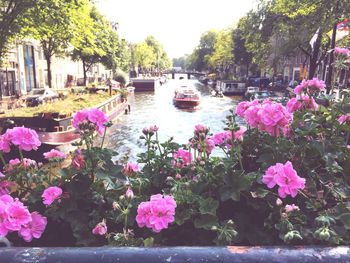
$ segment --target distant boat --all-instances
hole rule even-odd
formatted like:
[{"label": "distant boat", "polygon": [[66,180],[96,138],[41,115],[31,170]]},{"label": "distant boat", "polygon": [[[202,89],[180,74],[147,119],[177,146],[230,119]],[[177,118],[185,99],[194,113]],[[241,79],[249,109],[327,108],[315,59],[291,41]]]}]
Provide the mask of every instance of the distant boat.
[{"label": "distant boat", "polygon": [[175,92],[173,100],[174,105],[179,108],[186,108],[186,109],[190,108],[194,108],[198,107],[201,101],[201,97],[199,92],[193,88],[190,88],[186,86],[183,86],[175,90]]},{"label": "distant boat", "polygon": [[217,81],[216,88],[217,91],[221,91],[224,95],[228,96],[233,95],[244,95],[246,91],[247,90],[246,85],[244,82],[240,82],[232,80],[219,80],[221,81]]}]

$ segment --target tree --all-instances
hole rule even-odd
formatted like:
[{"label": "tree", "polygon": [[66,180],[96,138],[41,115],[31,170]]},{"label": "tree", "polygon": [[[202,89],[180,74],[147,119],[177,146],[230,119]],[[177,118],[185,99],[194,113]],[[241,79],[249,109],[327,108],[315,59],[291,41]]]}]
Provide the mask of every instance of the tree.
[{"label": "tree", "polygon": [[76,33],[79,32],[78,27],[79,23],[81,23],[80,18],[81,10],[84,10],[84,5],[88,4],[88,0],[49,0],[51,1],[43,0],[37,0],[35,6],[31,9],[29,17],[24,21],[27,25],[23,32],[23,33],[32,37],[40,41],[47,64],[48,78],[48,84],[51,89],[52,85],[51,64],[52,56],[64,56],[71,42],[74,47],[74,40],[79,38]]},{"label": "tree", "polygon": [[215,43],[218,33],[218,31],[214,30],[209,30],[202,34],[201,36],[199,45],[198,45],[189,57],[189,67],[198,71],[199,71],[209,70],[213,68],[209,65],[209,59],[211,55],[214,51],[214,47]]},{"label": "tree", "polygon": [[239,21],[237,28],[233,30],[232,38],[233,44],[233,55],[235,64],[239,65],[240,66],[245,65],[246,67],[246,75],[248,78],[249,72],[249,67],[252,62],[252,53],[247,51],[246,46],[245,47],[246,42],[244,38],[243,37],[243,32],[241,28],[240,22]]},{"label": "tree", "polygon": [[28,12],[34,5],[36,1],[34,0],[0,0],[0,36],[1,34],[0,43],[0,68],[4,62],[4,58],[8,50],[9,45],[16,35],[18,34],[22,27],[21,20]]},{"label": "tree", "polygon": [[211,67],[212,68],[220,70],[218,71],[224,73],[226,73],[233,64],[233,49],[232,34],[232,30],[228,29],[230,30],[220,30],[217,35],[214,45],[214,49],[211,55],[207,55],[206,59],[207,59],[208,63]]}]

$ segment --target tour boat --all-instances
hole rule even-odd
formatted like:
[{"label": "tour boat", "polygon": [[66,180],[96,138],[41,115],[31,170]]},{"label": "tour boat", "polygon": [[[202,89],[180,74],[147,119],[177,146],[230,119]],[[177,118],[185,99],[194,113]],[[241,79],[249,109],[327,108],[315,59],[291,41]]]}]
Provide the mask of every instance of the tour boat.
[{"label": "tour boat", "polygon": [[175,92],[173,100],[174,105],[179,108],[195,108],[199,106],[201,99],[200,93],[196,90],[192,88],[190,88],[186,86],[182,86],[182,87],[175,90]]}]

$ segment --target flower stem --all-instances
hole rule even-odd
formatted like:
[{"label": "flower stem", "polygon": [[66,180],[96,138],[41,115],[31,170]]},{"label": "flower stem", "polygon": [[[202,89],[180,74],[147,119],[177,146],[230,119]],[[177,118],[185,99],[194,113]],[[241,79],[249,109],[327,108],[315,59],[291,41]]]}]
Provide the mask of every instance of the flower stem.
[{"label": "flower stem", "polygon": [[0,158],[4,166],[6,165],[6,163],[2,153],[0,151]]}]

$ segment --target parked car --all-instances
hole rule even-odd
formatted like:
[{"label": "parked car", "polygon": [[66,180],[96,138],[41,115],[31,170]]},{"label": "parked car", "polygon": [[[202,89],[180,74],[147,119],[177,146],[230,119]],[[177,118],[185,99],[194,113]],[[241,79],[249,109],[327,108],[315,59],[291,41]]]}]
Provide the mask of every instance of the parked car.
[{"label": "parked car", "polygon": [[40,104],[55,100],[59,98],[59,94],[56,92],[50,89],[32,89],[24,98],[24,99],[26,106],[31,107],[37,106]]},{"label": "parked car", "polygon": [[260,89],[259,87],[255,87],[249,86],[251,87],[247,87],[247,89],[244,95],[245,95],[246,98],[250,98],[253,94],[259,91]]}]

